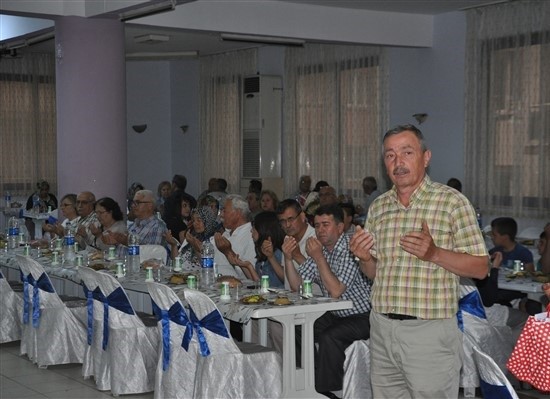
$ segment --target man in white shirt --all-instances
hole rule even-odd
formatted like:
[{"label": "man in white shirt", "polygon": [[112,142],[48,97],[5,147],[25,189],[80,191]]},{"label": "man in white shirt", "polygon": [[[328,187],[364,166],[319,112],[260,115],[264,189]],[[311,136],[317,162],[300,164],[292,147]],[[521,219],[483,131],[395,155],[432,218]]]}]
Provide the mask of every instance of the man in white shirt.
[{"label": "man in white shirt", "polygon": [[232,275],[242,279],[247,278],[242,270],[232,265],[229,259],[236,255],[242,260],[248,261],[254,265],[256,262],[256,255],[254,243],[252,236],[252,227],[249,221],[250,210],[246,201],[239,195],[228,195],[225,199],[221,215],[223,225],[226,230],[223,234],[218,233],[214,234],[215,250],[214,262],[217,264],[218,272],[223,275]]},{"label": "man in white shirt", "polygon": [[[298,246],[294,252],[292,258],[294,265],[296,268],[308,258],[305,250],[308,237],[315,236],[315,229],[307,222],[307,218],[300,205],[295,199],[287,199],[280,202],[277,211],[278,219],[285,234],[294,238],[298,244]],[[285,288],[290,289],[289,285],[285,277]],[[281,262],[284,268],[285,263],[283,258]],[[318,287],[319,286],[315,285],[317,291]]]}]

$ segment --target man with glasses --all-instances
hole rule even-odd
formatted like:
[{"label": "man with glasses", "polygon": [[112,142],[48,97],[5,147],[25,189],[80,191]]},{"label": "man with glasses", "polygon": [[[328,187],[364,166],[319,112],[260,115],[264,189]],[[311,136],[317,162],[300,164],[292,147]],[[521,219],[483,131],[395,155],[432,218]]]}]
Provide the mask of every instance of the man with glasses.
[{"label": "man with glasses", "polygon": [[[293,199],[286,199],[279,203],[277,210],[278,219],[285,234],[294,238],[298,244],[292,255],[292,260],[296,268],[307,259],[305,253],[307,238],[315,236],[315,230],[307,221],[306,215],[305,215],[299,202]],[[285,286],[288,290],[290,287],[285,277]],[[283,257],[281,263],[284,268],[285,262]],[[315,289],[320,293],[320,291],[317,285],[315,285]]]},{"label": "man with glasses", "polygon": [[133,225],[128,230],[128,234],[118,233],[113,234],[117,242],[126,246],[128,245],[128,235],[135,234],[138,238],[138,244],[143,245],[150,244],[167,245],[163,237],[167,230],[165,223],[155,215],[155,196],[153,192],[149,190],[140,190],[135,193],[132,203],[132,208],[135,218]]},{"label": "man with glasses", "polygon": [[81,249],[83,249],[89,246],[94,246],[95,241],[95,237],[89,228],[92,224],[96,227],[100,227],[100,223],[95,212],[95,195],[91,192],[85,191],[77,194],[76,207],[77,212],[80,217],[77,227],[77,231],[75,237]]}]

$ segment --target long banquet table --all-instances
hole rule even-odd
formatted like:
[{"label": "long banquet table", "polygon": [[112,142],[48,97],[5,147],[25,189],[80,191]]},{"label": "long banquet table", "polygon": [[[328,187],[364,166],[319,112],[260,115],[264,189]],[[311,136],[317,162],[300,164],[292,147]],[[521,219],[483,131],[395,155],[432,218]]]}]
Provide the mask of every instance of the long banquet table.
[{"label": "long banquet table", "polygon": [[[240,300],[221,301],[218,289],[203,290],[212,298],[225,319],[243,324],[243,340],[251,341],[251,319],[259,319],[260,344],[267,345],[267,319],[275,320],[283,325],[283,382],[282,398],[305,398],[324,397],[315,391],[313,325],[316,319],[327,311],[353,308],[352,301],[319,297],[304,299],[293,293],[286,293],[293,303],[288,306],[276,306],[269,300],[259,304],[243,304]],[[51,267],[46,257],[37,259],[45,268],[58,294],[76,296],[84,298],[77,267],[71,265]],[[151,302],[143,276],[139,279],[132,279],[125,277],[120,280],[135,310],[152,313]],[[7,253],[0,253],[0,267],[9,280],[20,280],[19,268],[15,258],[15,253],[21,253],[21,248]],[[296,325],[302,325],[302,368],[296,368],[296,353],[295,330]],[[244,287],[240,292],[240,297],[255,293],[254,290]],[[170,285],[173,290],[181,295],[184,285]],[[274,299],[277,293],[268,295],[268,299]],[[162,280],[166,281],[168,276],[166,271]]]}]

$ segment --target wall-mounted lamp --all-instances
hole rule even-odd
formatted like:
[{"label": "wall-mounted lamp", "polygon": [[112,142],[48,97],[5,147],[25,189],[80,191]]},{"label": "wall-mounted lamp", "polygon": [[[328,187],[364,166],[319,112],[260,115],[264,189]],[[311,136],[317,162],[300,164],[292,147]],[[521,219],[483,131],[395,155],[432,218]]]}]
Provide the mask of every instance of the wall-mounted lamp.
[{"label": "wall-mounted lamp", "polygon": [[140,125],[133,125],[132,128],[136,133],[143,133],[147,128],[147,124],[142,124]]},{"label": "wall-mounted lamp", "polygon": [[183,134],[184,134],[188,131],[189,127],[188,125],[181,125],[180,128],[181,129]]},{"label": "wall-mounted lamp", "polygon": [[427,119],[428,115],[427,113],[417,113],[412,115],[416,120],[419,123],[417,124],[422,124]]}]

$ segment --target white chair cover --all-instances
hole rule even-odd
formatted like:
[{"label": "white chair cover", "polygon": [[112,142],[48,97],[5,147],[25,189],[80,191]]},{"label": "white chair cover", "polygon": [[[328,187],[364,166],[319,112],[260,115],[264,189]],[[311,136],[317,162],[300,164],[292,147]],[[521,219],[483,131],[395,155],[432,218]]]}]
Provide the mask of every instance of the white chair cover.
[{"label": "white chair cover", "polygon": [[482,351],[475,345],[473,348],[473,355],[479,374],[481,384],[480,385],[483,396],[484,399],[518,399],[518,396],[503,372],[493,359],[487,354]]},{"label": "white chair cover", "polygon": [[[108,352],[108,363],[100,365],[105,374],[110,373],[110,388],[113,395],[130,394],[149,392],[154,390],[155,373],[159,352],[159,337],[156,325],[146,326],[134,310],[123,288],[115,277],[107,273],[99,272],[95,274],[97,284],[103,295],[103,332],[101,340],[102,349]],[[94,375],[97,383],[98,376]]]},{"label": "white chair cover", "polygon": [[464,388],[466,398],[475,392],[475,387],[479,387],[479,379],[477,369],[473,357],[473,347],[478,347],[492,356],[500,367],[505,371],[505,364],[513,349],[514,343],[511,329],[507,326],[495,326],[490,324],[487,320],[480,295],[474,282],[470,279],[462,278],[460,289],[461,297],[459,303],[459,309],[457,316],[459,327],[464,332],[463,343],[464,355],[460,381],[460,385]]},{"label": "white chair cover", "polygon": [[13,290],[0,270],[0,301],[1,305],[0,318],[0,343],[3,343],[20,340],[21,338],[21,318],[23,306],[23,302],[22,295],[13,291]]},{"label": "white chair cover", "polygon": [[277,398],[281,396],[282,388],[282,379],[281,358],[279,354],[264,347],[252,344],[237,346],[228,332],[221,315],[213,301],[206,295],[196,290],[184,289],[185,298],[189,306],[190,321],[194,324],[193,340],[198,340],[199,346],[199,353],[195,383],[195,398]]},{"label": "white chair cover", "polygon": [[370,340],[357,340],[352,343],[345,351],[343,390],[343,399],[372,399],[372,389],[370,379]]},{"label": "white chair cover", "polygon": [[110,390],[110,370],[109,353],[102,348],[103,330],[103,304],[101,300],[100,290],[96,271],[87,267],[79,267],[79,275],[82,281],[85,294],[87,298],[87,343],[83,361],[82,374],[84,378],[95,377],[96,387],[100,391]]},{"label": "white chair cover", "polygon": [[85,326],[86,308],[83,301],[79,301],[78,306],[69,308],[58,296],[48,276],[45,272],[41,264],[29,257],[17,255],[16,258],[22,272],[24,285],[22,321],[23,325],[21,344],[21,354],[27,354],[30,359],[40,367],[46,367],[50,365],[73,363],[82,363],[86,344],[86,330]]},{"label": "white chair cover", "polygon": [[148,244],[144,245],[140,245],[140,262],[142,263],[147,260],[152,259],[160,259],[165,262],[166,262],[168,254],[167,250],[161,245]]},{"label": "white chair cover", "polygon": [[173,290],[165,285],[156,283],[148,283],[148,290],[153,301],[153,309],[157,317],[161,352],[156,371],[154,398],[170,398],[177,399],[194,397],[194,384],[198,352],[196,340],[191,340],[193,332],[193,327],[181,302]]}]

